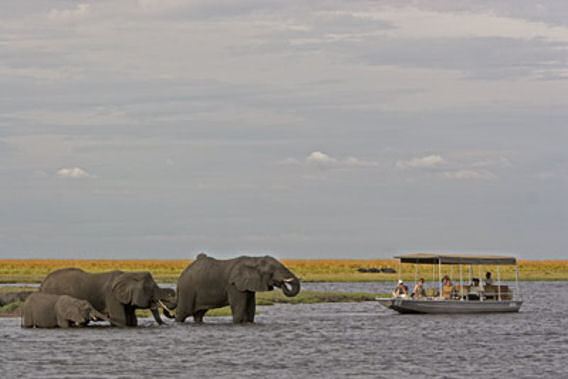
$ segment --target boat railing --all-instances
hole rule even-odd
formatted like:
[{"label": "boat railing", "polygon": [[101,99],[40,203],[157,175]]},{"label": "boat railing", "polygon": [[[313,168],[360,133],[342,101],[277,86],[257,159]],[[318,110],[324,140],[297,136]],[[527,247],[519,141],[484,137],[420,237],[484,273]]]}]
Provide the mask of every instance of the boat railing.
[{"label": "boat railing", "polygon": [[[472,285],[461,285],[457,284],[452,286],[443,286],[441,296],[435,282],[425,283],[424,295],[418,299],[423,300],[446,300],[479,301],[498,301],[521,300],[521,296],[517,291],[517,287],[509,284],[500,284],[486,285],[478,290],[474,291],[471,291]],[[412,296],[401,296],[408,299],[416,298]],[[480,296],[477,298],[470,296],[468,296],[473,294]]]}]

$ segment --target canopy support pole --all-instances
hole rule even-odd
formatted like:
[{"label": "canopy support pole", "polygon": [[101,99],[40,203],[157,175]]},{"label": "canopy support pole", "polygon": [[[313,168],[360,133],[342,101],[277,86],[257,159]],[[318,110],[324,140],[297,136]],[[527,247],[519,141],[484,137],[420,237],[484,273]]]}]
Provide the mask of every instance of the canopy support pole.
[{"label": "canopy support pole", "polygon": [[460,297],[462,301],[464,298],[464,293],[463,276],[463,268],[462,270],[463,265],[461,264],[459,265],[460,271]]},{"label": "canopy support pole", "polygon": [[438,279],[439,283],[439,295],[442,296],[442,280],[441,282],[442,272],[441,260],[440,258],[438,259],[439,275]]},{"label": "canopy support pole", "polygon": [[501,288],[500,271],[500,267],[498,264],[497,269],[497,274],[498,292],[498,298],[500,302],[501,300]]},{"label": "canopy support pole", "polygon": [[515,265],[515,274],[516,288],[517,296],[519,300],[522,300],[522,296],[519,287],[519,277],[518,266],[516,262]]},{"label": "canopy support pole", "polygon": [[414,285],[413,289],[415,287],[417,283],[417,279],[418,265],[419,264],[415,263],[415,270],[414,281]]}]

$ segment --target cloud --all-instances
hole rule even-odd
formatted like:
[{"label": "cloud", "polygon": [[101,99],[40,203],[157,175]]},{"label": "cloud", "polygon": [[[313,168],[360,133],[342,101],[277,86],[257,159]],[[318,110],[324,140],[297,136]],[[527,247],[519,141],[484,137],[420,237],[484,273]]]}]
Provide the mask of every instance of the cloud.
[{"label": "cloud", "polygon": [[360,168],[369,167],[377,167],[379,162],[361,160],[355,157],[349,157],[343,161],[343,164],[350,167],[362,167]]},{"label": "cloud", "polygon": [[[320,151],[315,151],[306,156],[305,162],[307,165],[316,166],[322,168],[364,168],[377,167],[379,162],[369,161],[363,160],[353,156],[350,156],[344,159],[338,159]],[[301,162],[293,158],[288,159],[289,164],[294,162],[297,164]]]},{"label": "cloud", "polygon": [[62,168],[57,171],[56,176],[59,178],[71,179],[75,179],[92,178],[93,176],[86,171],[78,167],[74,167],[72,168]]},{"label": "cloud", "polygon": [[69,9],[57,10],[59,9],[52,9],[48,12],[47,16],[49,20],[54,21],[71,21],[82,18],[88,15],[91,9],[89,4],[77,4],[75,8]]},{"label": "cloud", "polygon": [[459,170],[455,171],[447,171],[443,173],[443,176],[450,179],[467,180],[489,180],[496,179],[496,175],[487,170]]},{"label": "cloud", "polygon": [[393,37],[418,38],[433,38],[450,35],[454,38],[469,37],[499,37],[532,40],[537,38],[555,41],[568,41],[568,29],[564,26],[552,26],[542,22],[533,22],[516,18],[497,16],[491,13],[458,12],[446,12],[426,11],[411,7],[406,7],[397,9],[387,7],[374,12],[352,12],[351,16],[382,21],[387,20],[397,27],[385,33]]},{"label": "cloud", "polygon": [[432,168],[444,163],[446,161],[439,155],[429,155],[421,158],[414,158],[410,160],[406,161],[400,160],[396,162],[396,167],[401,169],[412,168]]},{"label": "cloud", "polygon": [[306,159],[306,163],[308,164],[322,166],[333,166],[337,164],[338,163],[337,159],[333,158],[330,156],[322,152],[318,151],[315,151],[308,155]]},{"label": "cloud", "polygon": [[511,160],[505,157],[501,156],[500,157],[492,158],[488,158],[486,159],[473,162],[471,166],[477,168],[490,167],[494,167],[507,168],[512,166]]},{"label": "cloud", "polygon": [[353,156],[349,156],[343,159],[339,159],[320,151],[312,151],[303,161],[292,157],[276,162],[280,165],[293,166],[302,166],[315,167],[327,169],[334,168],[340,169],[359,168],[368,168],[379,167],[379,162],[364,160]]},{"label": "cloud", "polygon": [[299,159],[293,158],[286,158],[286,159],[276,162],[281,165],[300,165],[303,163],[298,160]]}]

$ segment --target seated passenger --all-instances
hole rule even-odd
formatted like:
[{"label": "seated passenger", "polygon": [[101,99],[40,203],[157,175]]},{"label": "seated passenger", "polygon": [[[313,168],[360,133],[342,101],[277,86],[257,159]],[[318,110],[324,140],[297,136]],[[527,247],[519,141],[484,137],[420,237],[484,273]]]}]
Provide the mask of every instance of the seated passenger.
[{"label": "seated passenger", "polygon": [[405,286],[402,280],[399,280],[397,284],[397,286],[393,294],[394,297],[404,297],[408,296],[408,289],[406,285]]},{"label": "seated passenger", "polygon": [[426,295],[425,289],[423,287],[424,283],[424,279],[422,277],[415,286],[414,289],[414,290],[411,296],[416,299],[419,299],[425,297]]},{"label": "seated passenger", "polygon": [[472,283],[470,286],[467,297],[468,300],[480,300],[481,296],[482,290],[480,286],[480,282],[478,278],[474,278],[472,279]]},{"label": "seated passenger", "polygon": [[442,297],[443,299],[447,299],[454,298],[456,295],[454,288],[450,279],[447,275],[442,278]]},{"label": "seated passenger", "polygon": [[484,282],[485,285],[493,285],[494,282],[491,276],[491,272],[486,272],[486,276]]}]

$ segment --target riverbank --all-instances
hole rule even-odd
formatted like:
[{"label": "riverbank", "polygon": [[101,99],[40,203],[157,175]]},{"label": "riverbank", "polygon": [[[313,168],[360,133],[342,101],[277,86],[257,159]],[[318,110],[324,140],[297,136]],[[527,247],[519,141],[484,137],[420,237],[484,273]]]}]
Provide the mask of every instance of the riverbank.
[{"label": "riverbank", "polygon": [[[50,260],[34,259],[30,260],[6,259],[0,261],[0,283],[39,283],[51,272],[58,269],[68,267],[77,267],[90,272],[100,272],[112,270],[137,271],[150,271],[157,281],[163,283],[175,283],[180,274],[193,260]],[[391,281],[398,279],[398,273],[372,272],[358,272],[359,269],[367,270],[372,269],[378,270],[387,268],[398,271],[398,261],[392,259],[370,260],[281,260],[285,265],[305,282],[358,282]],[[563,281],[568,280],[568,260],[519,260],[520,281]],[[430,281],[433,271],[431,265],[419,265],[416,275]],[[513,266],[500,266],[501,280],[514,280],[515,274]],[[414,265],[403,265],[403,279],[410,280],[415,277],[415,270]],[[458,266],[443,265],[443,274],[450,274],[459,275]],[[482,271],[488,271],[497,272],[497,266],[483,266]],[[474,267],[474,276],[478,275],[477,268]],[[437,277],[437,267],[435,271]]]},{"label": "riverbank", "polygon": [[[358,293],[331,291],[301,291],[296,297],[287,297],[279,290],[265,292],[260,292],[256,294],[256,303],[260,306],[270,306],[276,304],[304,304],[327,303],[349,303],[371,301],[376,297],[388,297],[388,294]],[[14,302],[0,307],[0,317],[20,317],[20,308],[23,302]],[[225,316],[230,316],[231,314],[229,307],[225,307],[212,310],[207,313],[206,317]],[[36,291],[38,287],[0,287],[0,292]],[[137,310],[138,317],[151,317],[150,311],[146,310]]]}]

